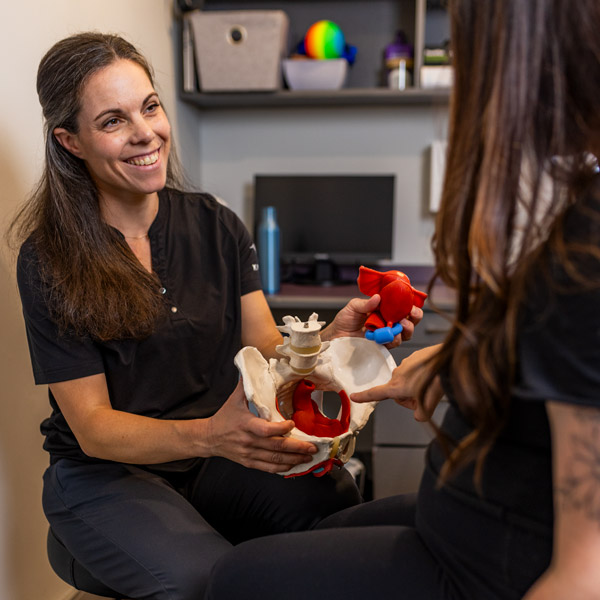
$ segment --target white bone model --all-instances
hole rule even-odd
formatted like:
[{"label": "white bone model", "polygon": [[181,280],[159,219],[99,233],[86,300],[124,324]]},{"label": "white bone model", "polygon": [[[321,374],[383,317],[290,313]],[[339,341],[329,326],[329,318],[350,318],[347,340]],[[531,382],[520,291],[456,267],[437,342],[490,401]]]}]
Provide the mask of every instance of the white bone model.
[{"label": "white bone model", "polygon": [[[278,329],[289,335],[276,350],[283,355],[280,359],[271,358],[268,363],[256,347],[243,347],[236,356],[235,362],[243,379],[244,390],[250,410],[262,418],[275,422],[294,418],[296,426],[288,435],[294,438],[313,443],[318,449],[311,462],[296,466],[281,475],[292,477],[311,472],[318,476],[325,474],[335,466],[347,462],[354,452],[356,435],[368,421],[376,403],[355,403],[348,399],[348,395],[388,382],[396,365],[391,355],[385,347],[363,338],[351,337],[337,338],[330,342],[321,342],[320,331],[324,324],[314,312],[305,323],[297,317],[286,316]],[[322,414],[322,396],[327,390],[340,394],[342,406],[336,420]],[[312,411],[304,412],[299,409],[299,393],[303,389],[313,390],[311,397],[313,402],[308,401],[308,409],[314,407],[317,435],[307,433],[312,427],[299,426],[300,420],[304,423],[313,419]],[[336,435],[322,435],[323,431],[334,431]]]}]

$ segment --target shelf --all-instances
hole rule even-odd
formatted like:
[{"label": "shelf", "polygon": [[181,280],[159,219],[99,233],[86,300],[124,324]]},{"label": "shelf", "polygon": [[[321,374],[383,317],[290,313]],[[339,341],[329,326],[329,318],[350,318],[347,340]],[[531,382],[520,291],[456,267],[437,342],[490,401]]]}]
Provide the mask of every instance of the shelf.
[{"label": "shelf", "polygon": [[281,107],[368,106],[410,106],[447,105],[450,93],[449,88],[423,89],[412,89],[400,91],[396,91],[383,88],[353,88],[331,91],[296,91],[282,90],[270,92],[242,92],[220,93],[181,92],[181,99],[202,109]]},{"label": "shelf", "polygon": [[[285,54],[289,55],[303,37],[310,25],[320,18],[330,19],[340,26],[348,42],[358,48],[357,60],[348,71],[346,86],[340,90],[304,91],[279,90],[268,92],[211,92],[195,91],[193,60],[190,53],[190,42],[184,43],[183,69],[187,86],[182,86],[181,99],[204,110],[229,109],[302,107],[434,106],[447,106],[451,94],[448,88],[421,88],[420,83],[420,69],[423,63],[423,46],[441,44],[448,36],[448,19],[446,9],[437,9],[443,0],[367,0],[318,2],[310,0],[203,0],[204,12],[228,10],[244,12],[249,9],[285,11],[289,20],[288,42]],[[416,48],[412,88],[405,90],[389,90],[384,83],[387,79],[383,58],[385,49],[400,29],[405,32],[408,41]],[[197,4],[199,0],[184,0],[185,4]],[[212,57],[213,62],[219,59],[218,53]]]}]

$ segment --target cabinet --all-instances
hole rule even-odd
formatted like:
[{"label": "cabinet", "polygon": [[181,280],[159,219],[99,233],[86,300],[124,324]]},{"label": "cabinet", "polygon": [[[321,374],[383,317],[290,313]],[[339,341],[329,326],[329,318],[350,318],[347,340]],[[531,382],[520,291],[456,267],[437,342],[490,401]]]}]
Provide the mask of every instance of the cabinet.
[{"label": "cabinet", "polygon": [[[180,4],[187,8],[200,8],[205,11],[218,10],[277,9],[287,12],[290,21],[289,50],[295,48],[311,24],[320,19],[331,19],[342,28],[347,42],[358,48],[357,61],[350,67],[345,89],[333,91],[292,91],[285,89],[273,92],[229,93],[203,93],[199,91],[181,91],[182,99],[203,109],[244,107],[410,105],[446,104],[449,96],[449,88],[424,89],[419,85],[420,68],[423,64],[423,51],[426,44],[441,44],[448,36],[448,24],[446,12],[438,0],[290,0],[286,1],[208,0],[197,2],[182,0]],[[393,40],[397,30],[402,30],[415,50],[413,77],[413,86],[402,91],[387,89],[384,62],[384,48]]]},{"label": "cabinet", "polygon": [[[389,399],[379,403],[374,413],[373,421],[372,474],[373,497],[376,499],[396,494],[416,492],[422,475],[426,448],[433,436],[431,428],[426,424],[415,421],[411,411],[398,406],[393,400]],[[391,351],[397,365],[404,358],[416,350],[440,343],[449,329],[449,322],[442,316],[425,308],[423,322],[415,329],[414,338]],[[436,409],[433,419],[437,424],[441,423],[448,404],[443,400]]]}]

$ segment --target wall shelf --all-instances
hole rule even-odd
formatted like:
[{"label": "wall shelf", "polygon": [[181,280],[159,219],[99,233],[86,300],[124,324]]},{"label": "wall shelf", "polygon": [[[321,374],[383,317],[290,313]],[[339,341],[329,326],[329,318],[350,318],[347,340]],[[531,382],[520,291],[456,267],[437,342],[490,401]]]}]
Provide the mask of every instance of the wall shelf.
[{"label": "wall shelf", "polygon": [[408,106],[447,105],[450,93],[449,88],[425,89],[416,88],[399,91],[390,90],[386,88],[351,88],[332,91],[295,91],[283,90],[268,92],[205,93],[197,92],[181,92],[181,99],[202,109],[243,108],[288,107],[321,107],[330,106],[334,107],[353,106]]},{"label": "wall shelf", "polygon": [[[181,85],[180,99],[201,109],[225,109],[302,107],[421,106],[447,106],[450,94],[449,88],[420,87],[420,69],[423,63],[423,49],[426,44],[439,44],[447,37],[448,23],[446,10],[439,6],[439,0],[355,0],[351,2],[338,0],[317,1],[307,0],[181,0],[189,8],[200,7],[205,11],[223,10],[274,9],[285,11],[289,18],[288,52],[292,52],[311,24],[319,18],[329,18],[340,25],[349,43],[358,46],[358,59],[349,70],[346,86],[340,90],[296,91],[285,89],[268,92],[210,92],[194,91],[194,74],[190,75],[191,61],[187,61],[186,77],[187,85]],[[415,47],[415,66],[413,74],[413,86],[404,90],[395,90],[384,87],[387,79],[383,61],[383,49],[393,40],[398,29],[404,31],[408,40]]]}]

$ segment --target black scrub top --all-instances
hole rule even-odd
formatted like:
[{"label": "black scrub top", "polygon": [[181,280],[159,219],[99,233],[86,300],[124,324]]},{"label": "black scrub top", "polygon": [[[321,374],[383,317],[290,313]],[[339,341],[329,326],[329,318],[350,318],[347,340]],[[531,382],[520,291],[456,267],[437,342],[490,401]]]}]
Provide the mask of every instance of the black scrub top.
[{"label": "black scrub top", "polygon": [[[155,418],[170,419],[186,419],[207,417],[215,413],[235,387],[239,376],[232,360],[241,346],[241,295],[260,289],[256,250],[250,235],[235,214],[208,194],[192,194],[166,189],[159,193],[159,211],[149,230],[153,269],[159,278],[166,305],[166,317],[160,321],[154,333],[146,339],[102,342],[60,333],[49,314],[32,245],[26,241],[20,252],[17,273],[35,382],[45,384],[75,379],[101,373],[105,373],[111,403],[114,409]],[[82,452],[50,391],[52,414],[40,425],[45,438],[44,448],[51,454],[51,461],[66,457],[97,462]]]}]

